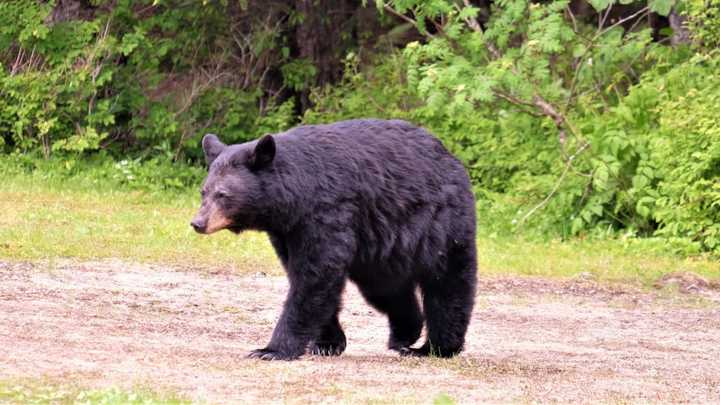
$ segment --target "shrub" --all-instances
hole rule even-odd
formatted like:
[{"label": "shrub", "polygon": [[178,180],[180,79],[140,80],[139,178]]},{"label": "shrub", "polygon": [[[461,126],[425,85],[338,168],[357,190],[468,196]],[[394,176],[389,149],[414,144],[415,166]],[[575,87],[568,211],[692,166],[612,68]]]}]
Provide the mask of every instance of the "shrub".
[{"label": "shrub", "polygon": [[[685,253],[718,250],[718,208],[716,119],[718,115],[717,54],[693,57],[689,47],[669,48],[652,43],[648,28],[626,33],[620,25],[605,30],[570,21],[565,15],[567,3],[533,4],[523,1],[499,1],[483,31],[473,24],[474,8],[455,8],[449,3],[391,2],[398,10],[427,18],[444,15],[445,25],[425,43],[410,44],[403,53],[383,60],[373,69],[361,70],[349,60],[344,85],[316,93],[317,107],[304,116],[308,123],[358,116],[401,117],[430,128],[466,164],[476,189],[481,227],[489,234],[517,232],[565,237],[581,234],[615,234],[663,237]],[[650,6],[669,8],[658,2]]]}]

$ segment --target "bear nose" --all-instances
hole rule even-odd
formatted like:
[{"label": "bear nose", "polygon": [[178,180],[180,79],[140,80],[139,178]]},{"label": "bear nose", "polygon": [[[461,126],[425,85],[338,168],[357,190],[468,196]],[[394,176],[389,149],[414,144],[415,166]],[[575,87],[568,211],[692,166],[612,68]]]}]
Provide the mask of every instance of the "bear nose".
[{"label": "bear nose", "polygon": [[190,224],[196,232],[200,233],[204,233],[205,232],[206,224],[204,221],[198,219],[194,219]]}]

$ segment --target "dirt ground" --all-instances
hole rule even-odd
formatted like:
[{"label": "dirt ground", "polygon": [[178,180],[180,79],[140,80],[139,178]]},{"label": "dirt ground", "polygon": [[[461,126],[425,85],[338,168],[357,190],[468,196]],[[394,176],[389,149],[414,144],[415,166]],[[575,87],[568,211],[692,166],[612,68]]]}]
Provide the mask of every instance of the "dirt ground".
[{"label": "dirt ground", "polygon": [[426,402],[451,398],[459,403],[488,402],[669,402],[720,403],[720,291],[690,288],[690,293],[665,290],[650,292],[595,283],[585,279],[554,281],[528,278],[482,279],[466,351],[456,359],[404,359],[385,349],[387,332],[386,320],[364,303],[352,284],[347,288],[341,321],[348,337],[348,350],[337,359],[306,356],[296,362],[266,362],[244,359],[249,350],[263,346],[269,338],[288,285],[283,277],[240,276],[224,272],[196,271],[110,261],[81,263],[61,262],[46,264],[9,263],[0,261],[0,379],[42,378],[51,381],[72,381],[87,387],[147,387],[213,403],[242,402]]}]

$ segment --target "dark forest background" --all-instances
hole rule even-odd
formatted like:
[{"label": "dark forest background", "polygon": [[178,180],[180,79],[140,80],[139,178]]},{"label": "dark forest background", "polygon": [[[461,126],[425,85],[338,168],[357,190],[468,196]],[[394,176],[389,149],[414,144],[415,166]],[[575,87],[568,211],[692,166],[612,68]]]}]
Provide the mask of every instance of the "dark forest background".
[{"label": "dark forest background", "polygon": [[364,117],[401,118],[429,128],[465,164],[473,179],[482,229],[489,234],[519,233],[565,238],[590,235],[654,237],[682,254],[720,253],[720,53],[720,0],[646,1],[399,0],[395,1],[309,0],[282,1],[231,0],[14,0],[0,2],[0,147],[4,168],[70,177],[82,171],[136,188],[183,189],[197,186],[204,171],[199,139],[207,132],[218,133],[225,142],[241,142],[297,125]]}]

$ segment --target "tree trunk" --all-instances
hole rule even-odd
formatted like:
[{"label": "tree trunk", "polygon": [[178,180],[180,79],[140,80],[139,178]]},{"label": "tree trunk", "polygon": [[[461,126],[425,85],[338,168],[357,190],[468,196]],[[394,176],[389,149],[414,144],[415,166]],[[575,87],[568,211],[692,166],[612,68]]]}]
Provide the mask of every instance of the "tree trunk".
[{"label": "tree trunk", "polygon": [[689,31],[685,25],[686,17],[678,14],[674,7],[669,16],[669,24],[673,31],[671,39],[671,43],[673,46],[690,43],[690,35]]},{"label": "tree trunk", "polygon": [[54,24],[60,22],[82,19],[83,20],[92,20],[94,17],[94,8],[89,0],[58,0],[48,18],[46,22],[49,24]]},{"label": "tree trunk", "polygon": [[[355,30],[353,24],[354,11],[361,5],[359,1],[347,0],[296,0],[296,11],[301,15],[302,21],[297,28],[295,39],[297,45],[298,57],[311,61],[315,67],[317,72],[314,85],[323,85],[336,82],[341,78],[343,71],[343,55],[353,40]],[[305,90],[301,96],[301,107],[303,111],[310,107],[309,92]]]}]

